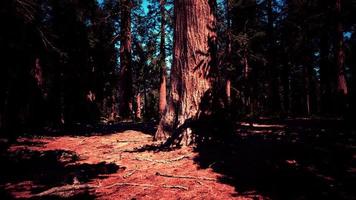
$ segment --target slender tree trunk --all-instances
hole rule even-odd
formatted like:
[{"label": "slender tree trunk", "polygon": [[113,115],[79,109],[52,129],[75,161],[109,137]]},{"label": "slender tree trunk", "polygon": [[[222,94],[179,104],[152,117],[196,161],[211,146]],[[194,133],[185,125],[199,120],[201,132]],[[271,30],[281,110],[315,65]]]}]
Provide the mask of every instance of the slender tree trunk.
[{"label": "slender tree trunk", "polygon": [[226,92],[225,90],[226,93],[227,103],[229,106],[231,103],[231,80],[229,79],[227,79],[225,88]]},{"label": "slender tree trunk", "polygon": [[[146,64],[147,60],[147,56],[146,56],[141,43],[140,43],[136,40],[134,40],[134,43],[136,47],[139,58],[140,58],[139,65],[143,66],[144,68],[145,69],[147,68]],[[146,116],[147,112],[147,96],[146,81],[145,73],[146,75],[146,69],[145,71],[144,69],[143,78],[143,87],[144,99],[143,112]],[[140,95],[140,97],[137,96],[137,106],[139,106],[139,102],[140,103],[140,110],[136,110],[136,118],[138,118],[137,114],[140,112],[140,116],[139,120],[142,116],[141,101],[141,92],[137,94]]]},{"label": "slender tree trunk", "polygon": [[[304,54],[302,62],[303,60],[303,67],[304,87],[304,91],[305,99],[304,103],[305,107],[305,114],[308,116],[310,116],[314,110],[315,106],[314,104],[316,97],[312,92],[315,91],[315,84],[313,84],[313,68],[312,64],[313,60],[312,55],[313,57],[313,50],[308,47],[309,46],[303,46]],[[304,44],[308,44],[310,43],[310,39],[306,37],[304,39]]]},{"label": "slender tree trunk", "polygon": [[[227,28],[227,36],[226,55],[226,66],[227,68],[231,67],[232,63],[232,42],[231,37],[232,33],[231,28],[231,15],[230,17],[231,8],[230,1],[228,0],[225,1],[226,5],[226,10]],[[231,77],[230,73],[228,69],[225,69],[226,84],[225,88],[226,96],[226,101],[228,106],[230,106],[231,102]]]},{"label": "slender tree trunk", "polygon": [[148,108],[147,109],[148,104],[147,95],[147,89],[145,81],[143,85],[144,99],[144,103],[143,101],[144,105],[143,107],[144,109],[144,117],[147,116]]},{"label": "slender tree trunk", "polygon": [[337,37],[335,46],[336,68],[336,92],[337,114],[341,114],[344,115],[346,111],[347,105],[347,101],[348,89],[347,85],[344,65],[345,57],[344,48],[343,27],[341,16],[341,0],[336,0],[336,33]]},{"label": "slender tree trunk", "polygon": [[174,54],[171,76],[171,90],[169,102],[164,115],[161,120],[154,139],[161,140],[169,139],[167,143],[189,145],[193,140],[192,130],[190,129],[191,122],[198,119],[201,106],[202,102],[202,98],[211,95],[211,87],[210,72],[214,69],[216,64],[215,56],[216,50],[215,13],[215,1],[209,0],[175,0],[174,5],[175,16],[174,41]]},{"label": "slender tree trunk", "polygon": [[120,73],[120,98],[119,113],[122,118],[126,119],[130,118],[132,111],[132,77],[131,54],[131,6],[132,8],[131,0],[121,0],[121,36],[120,59],[121,68]]},{"label": "slender tree trunk", "polygon": [[351,122],[354,118],[354,114],[356,113],[356,74],[356,67],[355,69],[356,61],[356,32],[355,30],[352,34],[351,42],[352,44],[351,52],[352,54],[351,65],[353,65],[349,68],[351,68],[351,82],[350,87],[351,85],[350,95],[350,108],[348,114],[348,118]]},{"label": "slender tree trunk", "polygon": [[250,71],[248,59],[248,50],[246,46],[243,53],[243,76],[246,81],[249,79],[249,73]]},{"label": "slender tree trunk", "polygon": [[67,119],[66,118],[66,106],[65,89],[64,82],[65,82],[63,69],[60,70],[59,78],[60,82],[59,83],[59,113],[60,117],[59,121],[59,125],[62,126],[66,123]]},{"label": "slender tree trunk", "polygon": [[341,0],[336,0],[337,18],[337,43],[336,47],[337,55],[337,92],[343,95],[347,95],[348,93],[348,89],[345,76],[344,62],[345,60],[344,46],[343,29],[343,25],[341,21]]},{"label": "slender tree trunk", "polygon": [[141,93],[137,93],[136,98],[136,105],[137,103],[136,112],[136,118],[137,120],[141,120],[142,116],[142,110],[141,106],[142,108],[141,101]]},{"label": "slender tree trunk", "polygon": [[165,58],[166,60],[165,41],[165,26],[166,22],[165,5],[165,0],[160,0],[160,4],[161,22],[161,32],[160,51],[160,63],[161,67],[160,72],[160,81],[159,100],[159,109],[160,115],[163,115],[165,109],[167,104],[167,98],[166,79],[167,75],[166,66]]},{"label": "slender tree trunk", "polygon": [[324,32],[322,32],[320,38],[320,93],[321,111],[323,114],[330,113],[331,95],[331,84],[332,86],[331,80],[332,82],[331,75],[331,71],[330,67],[331,67],[329,60],[329,43],[328,34]]},{"label": "slender tree trunk", "polygon": [[270,77],[271,95],[271,99],[272,113],[276,113],[280,112],[281,108],[281,103],[279,87],[279,75],[278,70],[275,65],[276,65],[275,59],[274,56],[276,56],[272,53],[274,53],[276,49],[275,42],[273,27],[274,20],[273,17],[273,4],[272,0],[268,0],[267,5],[267,19],[268,17],[267,34],[268,40],[270,44],[270,48],[268,55],[269,62],[268,67],[270,71]]},{"label": "slender tree trunk", "polygon": [[307,63],[306,62],[306,66],[304,66],[304,82],[305,98],[306,114],[308,117],[311,113],[311,102],[310,85],[310,76],[309,67]]},{"label": "slender tree trunk", "polygon": [[251,84],[250,75],[250,69],[248,57],[248,47],[244,47],[242,62],[243,66],[243,73],[244,83],[245,101],[245,107],[247,111],[247,114],[252,115],[254,115],[254,108],[252,104],[253,102],[253,96],[252,98],[253,92],[253,85]]},{"label": "slender tree trunk", "polygon": [[285,58],[283,63],[284,65],[282,70],[281,83],[282,81],[283,91],[283,110],[285,115],[288,115],[290,111],[290,67],[288,62],[288,58]]}]

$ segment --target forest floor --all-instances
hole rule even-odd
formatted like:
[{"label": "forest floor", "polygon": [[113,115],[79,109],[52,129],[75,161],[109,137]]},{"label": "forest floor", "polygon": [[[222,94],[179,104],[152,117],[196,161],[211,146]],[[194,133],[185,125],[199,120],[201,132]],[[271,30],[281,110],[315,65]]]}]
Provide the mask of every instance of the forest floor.
[{"label": "forest floor", "polygon": [[[236,140],[221,144],[214,143],[176,149],[162,150],[147,147],[153,144],[154,125],[148,124],[114,125],[104,131],[92,131],[59,133],[21,136],[13,143],[0,150],[0,199],[356,199],[356,153],[355,132],[343,129],[338,125],[332,127],[320,128],[320,124],[282,123],[265,123],[257,122],[252,125],[247,123],[239,123],[236,130]],[[2,138],[0,146],[5,147],[6,141]]]}]

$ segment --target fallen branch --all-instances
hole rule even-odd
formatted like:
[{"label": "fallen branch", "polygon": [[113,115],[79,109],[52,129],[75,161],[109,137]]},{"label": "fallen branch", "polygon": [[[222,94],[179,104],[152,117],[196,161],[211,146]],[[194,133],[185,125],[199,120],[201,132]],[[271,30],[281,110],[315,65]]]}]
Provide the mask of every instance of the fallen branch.
[{"label": "fallen branch", "polygon": [[144,142],[149,142],[149,140],[117,140],[117,142],[122,143],[128,143],[133,142],[131,143]]},{"label": "fallen branch", "polygon": [[156,172],[157,177],[158,176],[161,176],[171,178],[177,178],[190,179],[201,180],[212,181],[216,181],[218,180],[214,178],[204,177],[199,177],[191,176],[175,175],[167,174],[163,174],[159,172]]},{"label": "fallen branch", "polygon": [[[129,186],[146,187],[157,187],[159,186],[149,184],[145,184],[131,183],[126,182],[122,183],[117,183],[110,185],[102,187],[106,189],[114,187]],[[164,185],[166,184],[162,185],[163,188],[180,189],[184,190],[188,190],[188,187],[187,187],[180,185]]]},{"label": "fallen branch", "polygon": [[162,185],[162,187],[167,188],[180,189],[184,190],[188,190],[188,187],[183,186],[179,185]]},{"label": "fallen branch", "polygon": [[134,160],[143,161],[148,161],[157,163],[161,163],[165,164],[174,162],[179,161],[183,159],[188,158],[191,156],[189,155],[184,155],[173,159],[163,160],[154,160],[147,158],[137,158],[139,157],[134,158]]},{"label": "fallen branch", "polygon": [[67,185],[56,187],[54,187],[40,193],[33,195],[33,197],[41,197],[45,196],[54,195],[64,197],[69,197],[73,195],[73,193],[79,190],[86,190],[96,188],[97,186],[89,184],[84,184],[78,185],[74,184],[76,185]]},{"label": "fallen branch", "polygon": [[124,175],[123,178],[125,179],[133,175],[137,170],[135,169],[130,172]]},{"label": "fallen branch", "polygon": [[146,187],[156,187],[155,185],[147,184],[130,183],[129,183],[126,182],[122,183],[117,183],[103,187],[104,188],[110,188],[118,186],[120,187],[121,186],[131,186]]}]

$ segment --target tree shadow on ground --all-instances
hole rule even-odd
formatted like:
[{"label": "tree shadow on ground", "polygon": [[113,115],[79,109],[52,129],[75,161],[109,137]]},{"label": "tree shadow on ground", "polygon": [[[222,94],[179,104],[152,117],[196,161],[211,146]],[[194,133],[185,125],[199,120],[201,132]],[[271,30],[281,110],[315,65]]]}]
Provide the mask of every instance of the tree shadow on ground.
[{"label": "tree shadow on ground", "polygon": [[[103,162],[95,164],[79,164],[78,162],[80,159],[74,152],[61,150],[43,151],[36,151],[25,149],[21,149],[16,151],[9,151],[1,153],[0,158],[1,167],[0,176],[0,195],[1,199],[11,199],[13,198],[10,191],[28,191],[32,194],[37,194],[55,187],[60,187],[66,185],[72,185],[85,184],[94,179],[103,178],[124,168],[112,163],[107,163]],[[71,191],[73,194],[65,199],[94,199],[94,195],[90,190],[90,188],[82,188],[76,191]],[[49,194],[43,196],[37,197],[34,199],[61,199],[61,196],[58,196]]]},{"label": "tree shadow on ground", "polygon": [[[202,168],[211,168],[221,175],[220,182],[234,186],[236,191],[232,196],[243,196],[255,198],[259,195],[273,199],[356,199],[356,192],[353,188],[356,184],[356,150],[355,146],[356,133],[354,128],[346,121],[334,119],[315,119],[291,118],[287,119],[257,118],[244,122],[235,123],[229,112],[229,108],[208,99],[213,95],[207,95],[208,100],[203,98],[199,116],[195,119],[188,119],[182,127],[193,129],[196,145],[194,149],[198,154],[194,161]],[[149,145],[133,150],[137,152],[146,151],[170,151],[177,147],[159,145]],[[176,129],[177,133],[182,132]]]},{"label": "tree shadow on ground", "polygon": [[229,121],[221,122],[221,115],[210,115],[201,118],[195,122],[194,131],[197,138],[197,145],[195,149],[198,154],[195,160],[201,168],[211,168],[222,175],[220,181],[234,186],[236,190],[235,196],[251,196],[261,194],[272,199],[356,199],[356,192],[353,188],[356,184],[356,165],[355,132],[341,121],[301,120],[258,120],[258,125],[252,122],[226,125]]},{"label": "tree shadow on ground", "polygon": [[[139,123],[133,122],[121,122],[119,123],[106,125],[102,124],[91,125],[87,124],[72,124],[68,125],[58,128],[51,128],[47,127],[35,130],[22,130],[14,133],[12,137],[24,136],[29,137],[33,136],[37,137],[42,136],[79,136],[108,135],[129,130],[138,131],[150,135],[154,135],[156,128],[156,123],[152,122],[143,122]],[[12,140],[13,142],[16,140]],[[5,135],[7,134],[2,134]]]}]

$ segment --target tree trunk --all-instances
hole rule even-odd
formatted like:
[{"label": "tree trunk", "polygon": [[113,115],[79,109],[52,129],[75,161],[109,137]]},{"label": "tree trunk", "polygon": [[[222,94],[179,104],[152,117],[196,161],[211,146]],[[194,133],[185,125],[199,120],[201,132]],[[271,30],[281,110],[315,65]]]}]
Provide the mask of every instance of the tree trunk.
[{"label": "tree trunk", "polygon": [[348,117],[350,121],[354,119],[354,113],[356,113],[356,75],[356,71],[355,67],[356,63],[356,32],[354,31],[352,35],[352,40],[351,38],[352,43],[351,56],[352,54],[351,65],[353,65],[349,68],[351,68],[351,84],[350,84],[352,89],[350,93],[350,108],[348,113]]},{"label": "tree trunk", "polygon": [[330,67],[331,67],[329,60],[329,41],[328,34],[324,32],[322,32],[320,38],[320,94],[321,110],[322,114],[330,113],[331,97],[332,99],[331,92],[332,81],[331,76],[331,71]]},{"label": "tree trunk", "polygon": [[136,118],[137,120],[141,120],[142,116],[142,112],[141,97],[141,93],[137,93],[136,98],[136,105],[137,103],[136,112]]},{"label": "tree trunk", "polygon": [[345,59],[344,47],[343,30],[343,26],[341,20],[341,0],[336,0],[337,20],[337,43],[336,47],[337,59],[337,92],[342,95],[346,95],[348,94],[348,90],[345,75],[344,63]]},{"label": "tree trunk", "polygon": [[232,80],[228,79],[226,81],[225,91],[226,89],[225,93],[226,91],[226,97],[227,105],[230,105],[231,103],[231,81]]},{"label": "tree trunk", "polygon": [[[226,5],[226,11],[227,29],[227,35],[226,54],[226,68],[230,68],[232,64],[232,42],[231,37],[232,33],[231,26],[231,15],[230,17],[231,8],[230,1],[228,0],[225,1]],[[227,69],[225,69],[226,85],[225,84],[226,102],[229,107],[231,104],[231,78],[230,71]]]},{"label": "tree trunk", "polygon": [[268,0],[267,5],[267,19],[268,17],[267,34],[268,41],[270,44],[270,48],[268,52],[268,61],[269,59],[268,66],[267,66],[269,70],[270,76],[271,97],[271,101],[272,113],[280,113],[281,109],[281,101],[279,87],[280,83],[279,78],[280,75],[278,70],[276,66],[276,62],[274,52],[276,52],[275,38],[273,28],[274,19],[273,18],[273,4],[272,0]]},{"label": "tree trunk", "polygon": [[252,104],[253,100],[253,90],[254,88],[252,84],[252,80],[250,78],[250,72],[251,70],[249,65],[248,52],[248,47],[244,47],[243,56],[242,61],[243,69],[244,87],[245,106],[247,112],[246,113],[251,116],[254,115],[254,108]]},{"label": "tree trunk", "polygon": [[159,111],[161,116],[162,116],[166,107],[167,103],[166,96],[167,96],[166,91],[166,78],[167,74],[166,69],[166,65],[165,58],[166,60],[165,41],[165,27],[166,21],[165,23],[166,18],[165,11],[165,0],[160,0],[160,4],[161,22],[161,32],[160,51],[160,63],[161,67],[160,76],[160,81],[159,100]]},{"label": "tree trunk", "polygon": [[311,91],[310,84],[311,80],[310,71],[310,66],[306,63],[303,69],[304,73],[304,85],[305,99],[305,103],[306,109],[305,109],[307,117],[308,116],[310,116],[311,112],[311,98],[310,89]]},{"label": "tree trunk", "polygon": [[147,115],[148,111],[148,106],[147,93],[147,89],[146,82],[144,82],[143,85],[144,98],[144,102],[142,103],[144,103],[143,107],[144,113],[143,111],[144,115],[144,120]]},{"label": "tree trunk", "polygon": [[248,81],[249,77],[250,67],[249,69],[248,54],[248,50],[246,46],[243,53],[243,76],[246,81]]},{"label": "tree trunk", "polygon": [[175,0],[174,5],[175,16],[173,64],[171,74],[171,90],[169,102],[165,112],[161,119],[158,129],[155,136],[155,140],[164,140],[169,138],[168,143],[175,144],[190,145],[193,141],[192,131],[190,126],[192,122],[198,119],[202,102],[202,98],[210,95],[211,85],[211,78],[210,74],[215,67],[216,63],[215,56],[216,50],[215,13],[215,1],[209,0]]},{"label": "tree trunk", "polygon": [[346,111],[347,107],[347,101],[348,89],[347,85],[344,65],[345,59],[344,45],[343,30],[343,26],[341,16],[341,0],[336,0],[336,33],[337,37],[335,42],[335,46],[336,68],[336,92],[337,114],[339,114],[344,115]]},{"label": "tree trunk", "polygon": [[281,79],[282,84],[283,88],[283,96],[282,94],[283,100],[283,112],[287,117],[290,111],[290,73],[290,67],[288,61],[288,55],[284,55],[287,57],[283,59],[283,65]]},{"label": "tree trunk", "polygon": [[126,119],[130,118],[132,110],[132,77],[131,54],[131,9],[132,5],[130,0],[121,0],[121,35],[120,58],[120,63],[121,67],[120,74],[120,97],[121,99],[119,109],[119,113],[122,118]]},{"label": "tree trunk", "polygon": [[346,97],[348,94],[348,89],[347,85],[346,80],[344,65],[345,58],[344,47],[343,29],[343,25],[341,21],[341,0],[336,0],[336,16],[337,22],[336,26],[337,30],[336,53],[337,63],[337,92],[338,104],[340,104],[340,108],[342,108],[342,112],[343,112],[346,105]]}]

